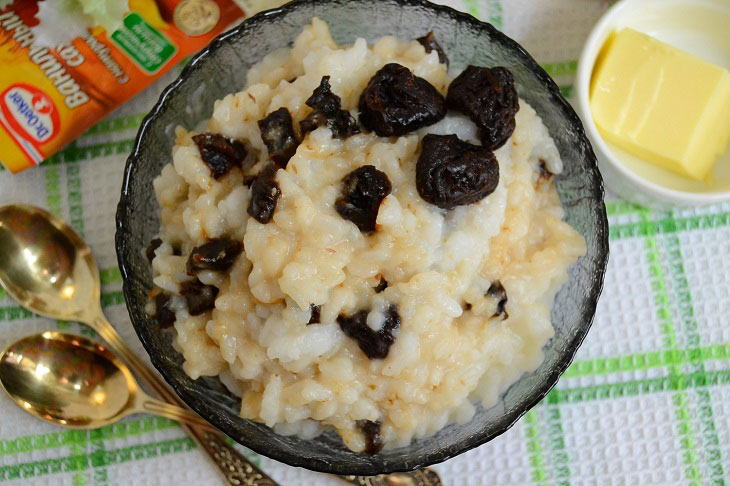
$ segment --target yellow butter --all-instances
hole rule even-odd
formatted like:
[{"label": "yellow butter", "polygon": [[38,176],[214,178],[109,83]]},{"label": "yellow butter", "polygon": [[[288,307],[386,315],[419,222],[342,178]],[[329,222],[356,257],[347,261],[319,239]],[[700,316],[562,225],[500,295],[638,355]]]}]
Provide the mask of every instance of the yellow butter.
[{"label": "yellow butter", "polygon": [[590,104],[594,120],[602,136],[607,140],[647,161],[697,180],[705,179],[715,161],[724,152],[730,137],[730,72],[632,29],[626,28],[612,35],[603,48],[594,69],[590,93]]}]

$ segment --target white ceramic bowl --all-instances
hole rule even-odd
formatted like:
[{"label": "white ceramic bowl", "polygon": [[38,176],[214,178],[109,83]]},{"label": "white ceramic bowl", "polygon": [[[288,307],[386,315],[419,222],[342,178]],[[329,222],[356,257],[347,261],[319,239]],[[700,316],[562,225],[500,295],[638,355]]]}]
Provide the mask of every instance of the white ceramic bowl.
[{"label": "white ceramic bowl", "polygon": [[612,7],[595,26],[586,43],[579,62],[574,94],[574,102],[596,153],[604,181],[611,190],[626,199],[646,206],[664,208],[676,206],[703,205],[730,200],[730,147],[717,161],[707,182],[692,181],[641,160],[604,140],[600,135],[592,118],[589,103],[589,87],[596,58],[610,33],[615,30],[628,27],[644,32],[669,44],[722,67],[730,70],[730,0],[622,0]]}]

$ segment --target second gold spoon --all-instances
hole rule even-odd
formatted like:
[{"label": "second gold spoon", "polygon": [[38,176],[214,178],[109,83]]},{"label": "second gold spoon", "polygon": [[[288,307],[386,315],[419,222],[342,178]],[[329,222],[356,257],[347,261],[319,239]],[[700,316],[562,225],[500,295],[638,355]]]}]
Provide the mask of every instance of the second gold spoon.
[{"label": "second gold spoon", "polygon": [[15,402],[28,413],[55,424],[73,428],[91,429],[110,424],[135,413],[149,413],[207,428],[213,428],[205,420],[188,410],[153,399],[142,392],[128,368],[103,346],[82,337],[56,332],[46,332],[24,338],[9,346],[0,357],[0,384]]}]

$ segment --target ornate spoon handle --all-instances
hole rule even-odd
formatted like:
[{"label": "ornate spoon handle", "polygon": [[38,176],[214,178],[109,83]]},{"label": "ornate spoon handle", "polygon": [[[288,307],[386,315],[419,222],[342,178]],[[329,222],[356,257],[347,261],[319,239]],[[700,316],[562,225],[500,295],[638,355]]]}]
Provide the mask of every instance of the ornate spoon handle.
[{"label": "ornate spoon handle", "polygon": [[206,450],[216,463],[229,484],[237,486],[278,486],[275,482],[259,469],[240,454],[240,452],[223,440],[221,435],[205,431],[193,426],[191,430],[201,441],[201,446]]},{"label": "ornate spoon handle", "polygon": [[396,473],[388,475],[383,475],[367,477],[363,476],[341,476],[341,478],[353,484],[364,486],[441,486],[442,483],[437,473],[433,470],[425,468],[410,472],[404,473]]}]

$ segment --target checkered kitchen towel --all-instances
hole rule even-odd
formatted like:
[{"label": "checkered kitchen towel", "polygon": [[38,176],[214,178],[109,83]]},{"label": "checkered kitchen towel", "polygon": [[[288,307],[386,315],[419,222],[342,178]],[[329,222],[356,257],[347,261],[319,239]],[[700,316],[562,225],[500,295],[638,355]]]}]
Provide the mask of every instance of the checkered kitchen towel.
[{"label": "checkered kitchen towel", "polygon": [[[577,357],[554,391],[507,433],[486,445],[436,467],[447,485],[650,484],[724,484],[730,477],[730,298],[730,204],[660,214],[613,199],[608,201],[612,258],[594,326]],[[140,415],[94,432],[61,430],[31,418],[0,395],[0,485],[117,485],[219,484],[217,474],[174,422]],[[40,205],[65,218],[89,241],[101,267],[105,312],[140,356],[144,354],[126,315],[113,243],[114,217],[123,166],[140,121],[171,77],[167,77],[100,123],[43,166],[14,176],[0,171],[0,203],[25,202]],[[590,28],[608,5],[601,0],[453,0],[446,3],[496,25],[527,48],[557,81],[566,95],[570,94],[577,58]],[[30,333],[57,328],[85,334],[89,331],[75,323],[57,323],[31,315],[0,292],[0,347]],[[337,479],[293,468],[250,454],[261,467],[284,485],[336,485]]]}]

